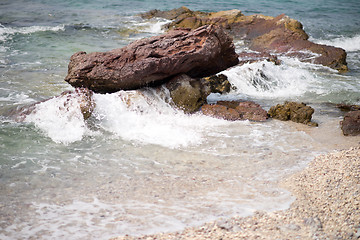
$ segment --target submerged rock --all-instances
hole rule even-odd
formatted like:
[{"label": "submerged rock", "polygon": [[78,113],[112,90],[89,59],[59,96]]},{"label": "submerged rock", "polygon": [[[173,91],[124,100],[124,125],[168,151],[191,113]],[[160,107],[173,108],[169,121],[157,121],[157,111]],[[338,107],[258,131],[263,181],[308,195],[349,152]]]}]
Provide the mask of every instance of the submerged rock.
[{"label": "submerged rock", "polygon": [[360,110],[360,105],[355,105],[341,104],[337,104],[336,107],[343,111],[356,111]]},{"label": "submerged rock", "polygon": [[207,104],[202,106],[201,110],[204,115],[206,115],[218,118],[232,121],[241,120],[262,121],[266,121],[268,115],[266,111],[262,109],[260,105],[250,101],[218,101],[217,104]]},{"label": "submerged rock", "polygon": [[234,10],[215,12],[203,12],[195,11],[182,7],[182,8],[166,11],[153,10],[142,15],[144,18],[160,17],[172,20],[167,26],[168,29],[179,28],[189,28],[194,29],[202,26],[211,24],[220,26],[232,36],[236,38],[245,40],[246,45],[252,50],[261,52],[281,54],[298,57],[301,61],[321,64],[343,72],[348,70],[346,60],[346,53],[343,49],[330,46],[313,43],[308,40],[309,37],[303,29],[302,24],[298,21],[290,18],[284,14],[274,17],[257,14],[248,16],[243,15],[240,10]]},{"label": "submerged rock", "polygon": [[312,114],[314,113],[314,109],[312,107],[308,106],[304,103],[290,102],[285,102],[285,104],[279,104],[275,106],[271,107],[268,113],[270,117],[284,121],[292,120],[290,121],[306,124],[310,126],[316,126],[319,124],[312,122],[311,123]]},{"label": "submerged rock", "polygon": [[343,121],[340,122],[341,128],[345,136],[353,136],[360,135],[360,110],[356,110],[358,111],[351,111],[345,114]]},{"label": "submerged rock", "polygon": [[[91,115],[95,107],[95,103],[92,97],[94,93],[90,90],[85,88],[76,88],[75,91],[68,91],[64,92],[54,98],[66,98],[63,106],[65,109],[69,107],[68,104],[72,99],[76,99],[79,105],[79,107],[83,116],[84,120],[88,119]],[[30,114],[36,111],[36,108],[38,104],[48,101],[49,99],[43,101],[31,104],[32,105],[25,106],[11,110],[7,115],[11,118],[18,122],[22,122],[25,121],[26,117]]]},{"label": "submerged rock", "polygon": [[219,72],[237,64],[239,62],[232,39],[220,28],[215,26],[204,26],[194,30],[184,29],[173,30],[164,35],[138,40],[121,49],[117,49],[107,52],[96,52],[87,54],[84,52],[78,52],[71,57],[68,69],[68,74],[65,79],[70,84],[75,87],[85,87],[97,92],[104,93],[125,90],[136,89],[156,83],[161,83],[176,75],[185,73],[191,77],[205,77]]},{"label": "submerged rock", "polygon": [[203,114],[209,116],[221,119],[223,119],[231,121],[242,120],[239,112],[237,112],[234,108],[230,108],[219,104],[206,104],[202,106],[201,110]]},{"label": "submerged rock", "polygon": [[274,63],[276,65],[280,65],[281,63],[277,56],[266,52],[260,52],[262,53],[256,52],[241,52],[243,53],[239,53],[239,65],[242,65],[246,63],[252,63],[266,60],[266,61]]},{"label": "submerged rock", "polygon": [[202,105],[206,103],[206,99],[210,92],[210,86],[207,82],[196,79],[191,78],[185,74],[181,74],[171,79],[166,85],[169,90],[171,99],[175,105],[186,113],[192,113],[198,111]]}]

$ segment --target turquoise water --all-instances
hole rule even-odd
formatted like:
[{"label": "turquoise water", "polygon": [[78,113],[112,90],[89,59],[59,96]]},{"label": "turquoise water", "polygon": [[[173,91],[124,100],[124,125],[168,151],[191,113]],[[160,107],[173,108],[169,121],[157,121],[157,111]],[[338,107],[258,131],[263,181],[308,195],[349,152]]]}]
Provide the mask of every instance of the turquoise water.
[{"label": "turquoise water", "polygon": [[[222,217],[237,215],[246,216],[257,210],[271,211],[288,207],[293,199],[289,193],[277,187],[277,181],[288,174],[303,168],[315,155],[358,144],[359,137],[343,138],[339,125],[342,114],[331,105],[337,103],[360,104],[360,5],[355,1],[123,1],[108,0],[96,1],[60,1],[46,0],[38,1],[2,0],[0,6],[0,239],[103,239],[124,234],[137,235],[147,233],[178,230]],[[301,63],[295,59],[282,58],[283,64],[278,67],[266,62],[249,64],[224,72],[238,89],[225,96],[211,95],[209,101],[221,99],[248,99],[258,102],[266,109],[275,104],[288,100],[304,101],[315,108],[314,120],[320,124],[319,128],[313,129],[295,124],[271,121],[265,123],[229,122],[198,115],[189,116],[169,106],[159,94],[148,89],[104,95],[95,94],[96,108],[92,117],[86,121],[81,118],[77,101],[70,102],[67,111],[63,109],[65,99],[55,98],[40,105],[35,113],[20,124],[5,116],[9,110],[57,96],[64,91],[73,89],[64,81],[70,56],[77,51],[104,51],[125,46],[134,40],[163,33],[160,26],[167,22],[161,19],[143,21],[137,14],[154,8],[166,10],[185,5],[193,10],[212,11],[239,9],[246,15],[258,13],[274,16],[284,13],[302,22],[312,41],[344,48],[348,54],[349,73],[341,74],[322,66]],[[262,84],[254,86],[250,83],[255,77]],[[255,74],[260,70],[268,77],[262,78]],[[239,52],[244,46],[238,40],[236,45]],[[131,98],[131,106],[125,103]]]}]

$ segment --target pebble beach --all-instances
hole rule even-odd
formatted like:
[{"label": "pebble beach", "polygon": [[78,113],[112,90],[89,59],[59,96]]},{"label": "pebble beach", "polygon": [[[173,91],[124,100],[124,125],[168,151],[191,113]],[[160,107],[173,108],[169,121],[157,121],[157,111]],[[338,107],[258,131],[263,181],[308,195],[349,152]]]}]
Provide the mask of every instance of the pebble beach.
[{"label": "pebble beach", "polygon": [[188,228],[181,232],[169,233],[162,233],[138,237],[122,236],[111,240],[158,239],[270,239],[360,239],[360,147],[354,147],[349,149],[318,156],[310,163],[306,169],[283,180],[280,185],[293,193],[296,199],[287,210],[271,212],[256,212],[250,217],[235,217],[228,219],[222,219],[193,228]]}]

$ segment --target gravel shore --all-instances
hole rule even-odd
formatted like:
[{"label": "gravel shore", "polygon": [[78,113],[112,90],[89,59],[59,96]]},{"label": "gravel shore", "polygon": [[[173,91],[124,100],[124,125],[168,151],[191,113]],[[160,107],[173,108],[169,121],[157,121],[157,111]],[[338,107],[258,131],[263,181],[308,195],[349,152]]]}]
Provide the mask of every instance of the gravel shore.
[{"label": "gravel shore", "polygon": [[138,237],[124,236],[115,238],[112,240],[155,239],[267,239],[360,239],[360,147],[355,147],[350,149],[319,156],[312,161],[306,169],[284,180],[280,185],[292,192],[296,199],[287,210],[272,212],[257,212],[253,215],[248,217],[236,217],[228,219],[222,219],[194,228],[188,228],[181,232],[169,233],[162,233]]}]

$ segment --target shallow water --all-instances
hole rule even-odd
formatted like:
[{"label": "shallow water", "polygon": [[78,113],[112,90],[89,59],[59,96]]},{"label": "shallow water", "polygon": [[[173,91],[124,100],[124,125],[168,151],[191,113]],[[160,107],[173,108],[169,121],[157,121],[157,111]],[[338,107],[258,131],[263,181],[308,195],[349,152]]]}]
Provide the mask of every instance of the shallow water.
[{"label": "shallow water", "polygon": [[[0,3],[0,54],[0,239],[103,239],[124,234],[137,235],[162,231],[172,231],[218,218],[236,215],[246,216],[257,210],[268,211],[287,208],[293,199],[291,194],[277,186],[279,179],[303,168],[315,155],[360,144],[360,137],[343,137],[339,125],[343,114],[333,106],[337,103],[360,104],[360,41],[359,6],[353,1],[346,1],[328,8],[318,2],[260,1],[193,2],[187,1],[180,3],[194,10],[216,11],[237,8],[246,14],[261,13],[274,16],[284,12],[302,22],[312,41],[342,47],[348,52],[349,73],[343,74],[322,66],[302,63],[295,59],[281,58],[283,64],[276,66],[267,62],[247,64],[224,71],[236,89],[224,96],[213,94],[207,98],[209,102],[225,99],[244,99],[256,101],[267,110],[273,105],[289,100],[302,101],[315,108],[314,121],[320,123],[317,129],[298,124],[270,120],[264,123],[243,122],[230,122],[199,115],[187,115],[171,107],[166,100],[166,91],[162,93],[147,89],[94,96],[96,107],[91,119],[83,121],[77,100],[67,102],[67,109],[63,108],[65,99],[60,97],[39,104],[35,113],[27,117],[25,122],[17,123],[4,116],[10,109],[50,98],[73,88],[64,81],[70,56],[77,51],[104,51],[124,46],[133,40],[162,33],[161,26],[167,21],[159,19],[144,21],[135,14],[155,8],[166,10],[179,6],[177,2],[127,1],[66,1],[55,3],[51,1],[9,1]],[[237,51],[245,50],[240,41],[236,43]]]}]

